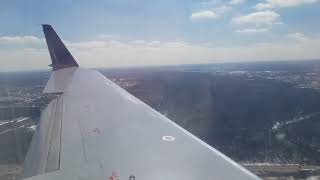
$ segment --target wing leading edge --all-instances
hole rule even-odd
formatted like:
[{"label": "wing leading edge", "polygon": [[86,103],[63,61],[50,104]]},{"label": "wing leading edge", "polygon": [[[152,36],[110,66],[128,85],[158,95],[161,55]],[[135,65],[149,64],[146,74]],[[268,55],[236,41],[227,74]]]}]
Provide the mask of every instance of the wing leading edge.
[{"label": "wing leading edge", "polygon": [[[59,69],[55,69],[45,89],[47,93],[58,92],[62,94],[50,103],[43,113],[36,133],[26,158],[24,176],[33,180],[40,179],[105,179],[112,178],[127,179],[134,177],[138,180],[159,180],[168,179],[175,180],[182,179],[186,180],[205,179],[210,180],[235,179],[240,180],[259,179],[259,178],[204,142],[139,100],[111,81],[97,71],[72,66]],[[50,42],[51,38],[46,36],[48,45],[54,46],[55,42]]]}]

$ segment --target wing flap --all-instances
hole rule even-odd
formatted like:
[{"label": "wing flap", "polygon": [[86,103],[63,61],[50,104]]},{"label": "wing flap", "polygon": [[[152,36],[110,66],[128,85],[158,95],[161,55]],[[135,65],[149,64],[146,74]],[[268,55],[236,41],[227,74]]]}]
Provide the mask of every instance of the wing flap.
[{"label": "wing flap", "polygon": [[30,177],[38,174],[42,174],[48,172],[54,171],[59,169],[60,153],[61,124],[62,110],[62,95],[52,101],[44,110],[41,115],[41,119],[40,120],[36,131],[31,142],[30,147],[25,159],[23,167],[23,174],[22,172],[23,177]]},{"label": "wing flap", "polygon": [[60,153],[61,147],[60,149],[61,142],[62,122],[61,124],[62,119],[63,103],[63,99],[64,98],[60,97],[57,99],[57,103],[55,111],[54,119],[51,120],[52,127],[51,130],[51,136],[47,139],[49,140],[50,138],[50,141],[47,158],[45,165],[45,172],[50,172],[58,170],[60,165]]}]

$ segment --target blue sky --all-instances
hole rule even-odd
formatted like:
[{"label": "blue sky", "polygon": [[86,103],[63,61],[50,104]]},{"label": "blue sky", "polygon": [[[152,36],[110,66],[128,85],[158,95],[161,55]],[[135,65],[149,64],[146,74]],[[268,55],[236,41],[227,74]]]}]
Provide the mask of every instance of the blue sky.
[{"label": "blue sky", "polygon": [[2,0],[0,8],[0,60],[0,70],[44,69],[50,60],[45,45],[40,25],[44,23],[52,24],[82,66],[89,67],[106,67],[174,64],[182,64],[244,61],[279,60],[320,59],[319,47],[320,43],[320,4],[319,0],[184,0],[161,0],[157,1],[149,0],[97,0],[31,0],[27,1],[15,0]]}]

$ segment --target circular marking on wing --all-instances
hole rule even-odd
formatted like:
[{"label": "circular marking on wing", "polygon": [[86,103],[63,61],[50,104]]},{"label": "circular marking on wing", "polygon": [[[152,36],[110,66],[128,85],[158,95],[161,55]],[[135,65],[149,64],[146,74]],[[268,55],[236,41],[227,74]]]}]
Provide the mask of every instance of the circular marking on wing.
[{"label": "circular marking on wing", "polygon": [[91,106],[88,104],[84,106],[84,110],[87,112],[91,111]]},{"label": "circular marking on wing", "polygon": [[162,140],[166,141],[171,142],[175,141],[175,137],[171,136],[164,136],[163,135]]}]

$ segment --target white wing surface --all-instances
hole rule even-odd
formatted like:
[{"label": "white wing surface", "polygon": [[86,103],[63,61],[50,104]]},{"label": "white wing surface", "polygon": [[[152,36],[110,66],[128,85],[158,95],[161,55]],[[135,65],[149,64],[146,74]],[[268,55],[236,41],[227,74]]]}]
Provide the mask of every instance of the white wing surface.
[{"label": "white wing surface", "polygon": [[[51,57],[55,57],[53,63],[53,72],[44,92],[49,93],[60,93],[59,97],[51,102],[42,113],[40,122],[25,161],[23,176],[31,180],[49,180],[53,179],[84,180],[118,180],[198,180],[250,180],[259,178],[182,128],[127,92],[98,72],[93,70],[80,68],[71,55],[65,47],[50,25],[43,25]],[[60,48],[52,48],[56,46]]]}]

